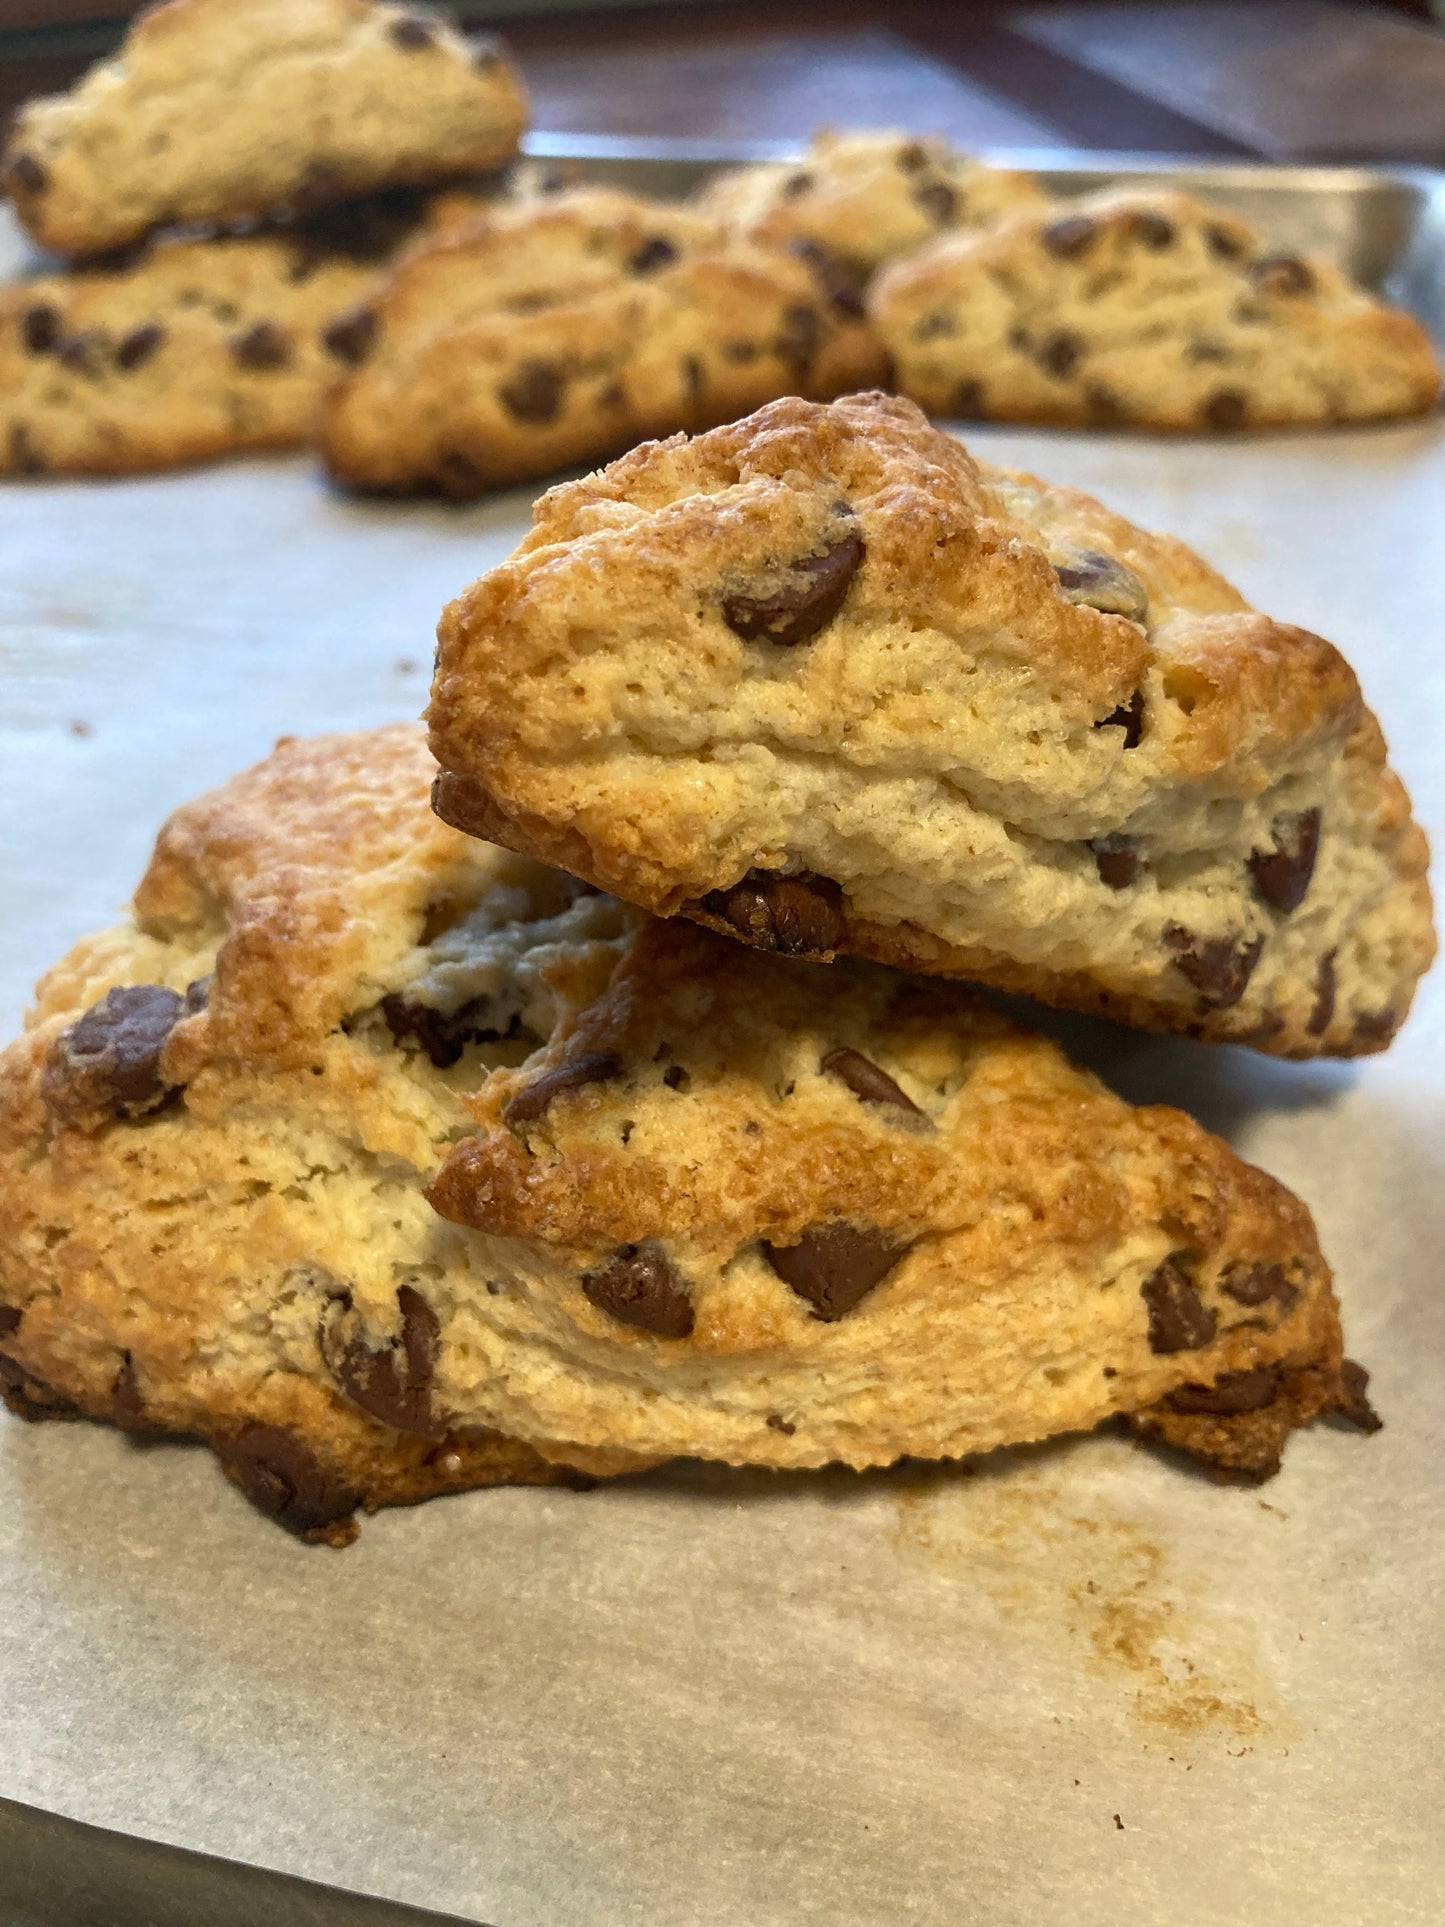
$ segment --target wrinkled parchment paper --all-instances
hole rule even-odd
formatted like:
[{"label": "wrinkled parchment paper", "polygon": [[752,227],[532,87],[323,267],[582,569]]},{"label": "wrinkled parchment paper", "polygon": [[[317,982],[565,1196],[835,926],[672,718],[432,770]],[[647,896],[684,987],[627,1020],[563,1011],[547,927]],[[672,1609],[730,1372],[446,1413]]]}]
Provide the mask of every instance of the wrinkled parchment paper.
[{"label": "wrinkled parchment paper", "polygon": [[[486,1492],[375,1518],[346,1554],[303,1548],[249,1510],[198,1448],[136,1445],[101,1428],[0,1422],[0,1792],[83,1819],[511,1927],[896,1927],[1116,1927],[1119,1921],[1436,1927],[1445,1906],[1445,1520],[1439,1447],[1445,1430],[1444,975],[1385,1060],[1304,1067],[1067,1020],[1060,1028],[1130,1099],[1179,1102],[1306,1196],[1338,1271],[1351,1348],[1370,1368],[1387,1429],[1371,1440],[1319,1428],[1292,1443],[1283,1476],[1258,1492],[1222,1489],[1109,1436],[892,1475],[769,1476],[684,1466],[595,1493]],[[441,602],[508,551],[527,523],[523,494],[467,510],[350,504],[331,497],[303,460],[112,485],[7,487],[0,496],[0,1020],[12,1030],[36,973],[125,900],[165,810],[264,753],[278,733],[365,725],[419,710]],[[1188,537],[1270,611],[1324,631],[1352,656],[1436,840],[1445,833],[1445,429],[1439,424],[1208,446],[989,431],[971,437],[982,451],[1097,490],[1125,512]]]}]

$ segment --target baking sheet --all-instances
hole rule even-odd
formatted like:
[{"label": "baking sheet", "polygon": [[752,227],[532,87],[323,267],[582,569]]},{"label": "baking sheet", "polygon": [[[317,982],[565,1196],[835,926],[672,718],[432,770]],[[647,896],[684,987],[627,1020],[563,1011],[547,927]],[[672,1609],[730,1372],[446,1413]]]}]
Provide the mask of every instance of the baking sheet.
[{"label": "baking sheet", "polygon": [[[1360,1066],[1292,1065],[1065,1020],[1069,1041],[1133,1100],[1179,1102],[1309,1199],[1338,1274],[1352,1351],[1371,1367],[1386,1430],[1369,1441],[1319,1428],[1293,1442],[1283,1476],[1257,1493],[1220,1488],[1110,1436],[885,1475],[752,1475],[687,1465],[593,1492],[487,1492],[377,1517],[344,1555],[298,1545],[246,1508],[200,1449],[140,1445],[97,1427],[0,1425],[0,1794],[88,1822],[504,1927],[858,1927],[1251,1921],[1270,1927],[1437,1927],[1445,1884],[1445,1772],[1438,1740],[1445,1689],[1445,1510],[1438,1473],[1445,1324],[1438,1255],[1445,1243],[1445,992],[1430,984],[1394,1051]],[[419,709],[440,603],[513,546],[530,510],[522,492],[467,509],[346,503],[298,459],[109,485],[22,486],[0,492],[0,1025],[13,1029],[35,973],[123,902],[165,810],[264,752],[279,732],[366,725]],[[1096,490],[1125,512],[1190,539],[1269,610],[1329,633],[1355,661],[1428,826],[1444,827],[1445,434],[1436,422],[1206,445],[976,429],[979,451]]]}]

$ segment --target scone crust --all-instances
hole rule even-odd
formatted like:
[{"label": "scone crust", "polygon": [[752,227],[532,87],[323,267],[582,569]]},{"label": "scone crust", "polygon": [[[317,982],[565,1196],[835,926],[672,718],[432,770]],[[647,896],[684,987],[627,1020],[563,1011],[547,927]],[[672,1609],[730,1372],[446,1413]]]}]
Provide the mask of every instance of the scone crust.
[{"label": "scone crust", "polygon": [[[600,474],[549,492],[519,550],[444,612],[430,718],[441,814],[460,827],[539,857],[665,917],[680,912],[747,941],[827,958],[847,950],[909,970],[971,978],[1139,1024],[1305,1056],[1379,1050],[1396,1030],[1434,950],[1425,843],[1349,666],[1327,642],[1262,615],[1179,541],[1143,532],[1081,494],[979,464],[905,401],[863,395],[824,408],[787,400],[710,434],[642,447]],[[765,591],[805,604],[828,556],[842,595],[814,634],[783,647],[729,625]],[[768,904],[780,883],[814,894],[806,931],[784,931]]]},{"label": "scone crust", "polygon": [[890,267],[870,289],[869,309],[893,356],[898,389],[937,415],[1019,422],[1199,433],[1365,421],[1427,412],[1439,397],[1442,373],[1428,337],[1415,318],[1370,296],[1328,259],[1272,250],[1254,224],[1176,191],[1115,189],[1079,201],[1023,210],[984,234],[949,236]]},{"label": "scone crust", "polygon": [[472,45],[439,15],[360,0],[167,0],[138,17],[116,57],[95,67],[67,94],[30,102],[12,125],[0,176],[22,222],[41,245],[80,256],[122,246],[160,225],[259,218],[282,208],[325,206],[385,187],[419,185],[501,166],[516,152],[528,105],[518,73],[494,42]]}]

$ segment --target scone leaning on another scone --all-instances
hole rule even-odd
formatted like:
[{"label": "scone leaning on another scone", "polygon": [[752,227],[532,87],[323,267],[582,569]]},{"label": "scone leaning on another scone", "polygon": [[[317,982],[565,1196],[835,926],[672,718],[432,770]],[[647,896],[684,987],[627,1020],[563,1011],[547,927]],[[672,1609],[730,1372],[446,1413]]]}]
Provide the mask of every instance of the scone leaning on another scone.
[{"label": "scone leaning on another scone", "polygon": [[1371,420],[1426,412],[1440,395],[1441,371],[1426,333],[1414,318],[1371,297],[1329,260],[1271,249],[1253,223],[1176,191],[1112,190],[1074,203],[1023,211],[984,235],[952,236],[891,267],[870,290],[869,309],[893,355],[898,388],[934,414],[1013,421],[1205,432]]},{"label": "scone leaning on another scone", "polygon": [[496,1072],[469,1103],[481,1130],[456,1146],[429,1194],[439,1211],[477,1231],[476,1267],[490,1284],[442,1325],[436,1384],[442,1403],[508,1432],[774,1467],[883,1466],[902,1456],[949,1457],[1091,1427],[1119,1414],[1238,1478],[1269,1476],[1291,1427],[1333,1409],[1371,1425],[1358,1370],[1342,1363],[1336,1305],[1306,1209],[1177,1111],[1131,1108],[970,992],[847,961],[830,970],[757,953],[680,921],[641,929],[601,997],[569,1007],[549,1046],[515,1070]]},{"label": "scone leaning on another scone", "polygon": [[420,198],[403,189],[290,224],[208,238],[170,237],[154,240],[127,263],[41,276],[0,289],[0,474],[122,474],[156,470],[239,452],[298,448],[313,436],[322,395],[353,349],[350,311],[375,281],[386,258],[428,218]]},{"label": "scone leaning on another scone", "polygon": [[438,824],[426,805],[431,767],[419,729],[409,726],[281,745],[265,763],[177,812],[162,833],[128,923],[81,942],[42,982],[28,1032],[0,1056],[0,1385],[22,1416],[106,1418],[130,1430],[199,1436],[258,1506],[304,1536],[340,1545],[355,1535],[354,1512],[493,1483],[559,1483],[630,1466],[625,1455],[524,1445],[484,1427],[454,1425],[430,1394],[441,1319],[486,1284],[471,1268],[471,1240],[434,1216],[421,1189],[470,1122],[459,1097],[496,1065],[518,1062],[551,1028],[554,996],[546,970],[570,973],[574,997],[606,977],[632,913],[535,864],[473,843]]},{"label": "scone leaning on another scone", "polygon": [[26,229],[45,247],[85,255],[123,246],[161,225],[258,219],[284,209],[330,205],[383,187],[426,184],[499,167],[516,153],[528,108],[519,77],[494,41],[471,44],[437,13],[358,0],[168,0],[139,16],[116,56],[94,68],[66,95],[32,101],[15,119],[0,167],[0,180]]},{"label": "scone leaning on another scone", "polygon": [[873,394],[823,407],[789,399],[706,435],[642,447],[600,473],[549,492],[519,550],[445,611],[430,715],[439,811],[449,822],[554,863],[661,915],[685,914],[760,947],[826,959],[846,950],[924,973],[963,976],[1140,1024],[1303,1056],[1378,1051],[1391,1039],[1434,952],[1425,842],[1350,668],[1326,641],[1262,615],[1179,542],[1139,530],[1081,494],[980,465],[907,402]]},{"label": "scone leaning on another scone", "polygon": [[502,208],[412,250],[356,315],[356,368],[329,394],[322,425],[322,453],[334,478],[361,489],[473,496],[491,487],[547,474],[572,463],[600,460],[648,435],[707,425],[791,391],[826,397],[880,377],[886,361],[855,296],[801,258],[725,241],[715,224],[690,211],[605,189],[586,189]]}]

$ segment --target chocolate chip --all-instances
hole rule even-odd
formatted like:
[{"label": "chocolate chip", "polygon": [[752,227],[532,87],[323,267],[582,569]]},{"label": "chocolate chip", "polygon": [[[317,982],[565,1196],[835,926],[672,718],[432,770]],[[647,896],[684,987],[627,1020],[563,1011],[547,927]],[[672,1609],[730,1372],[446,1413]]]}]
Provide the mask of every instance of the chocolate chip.
[{"label": "chocolate chip", "polygon": [[1125,730],[1123,748],[1130,749],[1135,748],[1142,739],[1145,709],[1144,693],[1141,689],[1135,691],[1127,702],[1094,724],[1094,728],[1121,727]]},{"label": "chocolate chip", "polygon": [[1103,837],[1090,840],[1089,847],[1094,853],[1097,873],[1101,881],[1111,890],[1123,890],[1134,883],[1141,867],[1137,849],[1132,838],[1122,833],[1112,833]]},{"label": "chocolate chip", "polygon": [[951,403],[951,412],[959,418],[979,418],[985,415],[985,392],[982,382],[973,378],[966,378],[958,383],[954,390]]},{"label": "chocolate chip", "polygon": [[807,556],[791,564],[782,585],[762,595],[735,594],[725,597],[720,608],[726,625],[744,641],[763,640],[781,647],[796,646],[813,638],[837,616],[865,554],[865,544],[856,529],[849,530],[820,554]]},{"label": "chocolate chip", "polygon": [[1168,1404],[1180,1414],[1228,1417],[1259,1410],[1272,1403],[1280,1390],[1277,1370],[1267,1365],[1221,1376],[1212,1386],[1189,1384],[1181,1387],[1169,1395]]},{"label": "chocolate chip", "polygon": [[1072,259],[1081,255],[1092,245],[1097,233],[1096,225],[1090,217],[1083,215],[1069,215],[1051,221],[1043,230],[1040,239],[1047,252],[1059,259]]},{"label": "chocolate chip", "polygon": [[240,366],[259,371],[277,369],[287,364],[291,356],[291,340],[285,330],[269,320],[261,320],[231,340],[232,357]]},{"label": "chocolate chip", "polygon": [[1399,1021],[1392,1009],[1368,1013],[1358,1012],[1353,1014],[1351,1025],[1351,1041],[1357,1044],[1373,1046],[1382,1045],[1392,1037]]},{"label": "chocolate chip", "polygon": [[323,1314],[320,1335],[323,1357],[346,1396],[358,1407],[394,1430],[425,1437],[442,1437],[447,1425],[433,1409],[432,1392],[441,1325],[431,1305],[413,1286],[403,1285],[396,1294],[402,1320],[399,1334],[378,1350],[369,1345],[348,1293],[332,1300]]},{"label": "chocolate chip", "polygon": [[768,1427],[786,1436],[792,1436],[796,1431],[796,1426],[782,1418],[780,1414],[769,1414],[765,1422]]},{"label": "chocolate chip", "polygon": [[1039,345],[1036,358],[1045,371],[1059,379],[1065,379],[1076,369],[1083,350],[1083,343],[1078,335],[1068,330],[1054,330]]},{"label": "chocolate chip", "polygon": [[663,1083],[669,1088],[675,1090],[684,1090],[690,1086],[690,1077],[685,1068],[679,1065],[671,1065],[664,1074]]},{"label": "chocolate chip", "polygon": [[821,1059],[820,1071],[837,1078],[862,1100],[871,1104],[895,1107],[912,1116],[922,1118],[925,1114],[884,1071],[858,1051],[843,1046],[827,1052]]},{"label": "chocolate chip", "polygon": [[800,377],[805,372],[815,356],[821,336],[821,321],[815,308],[803,303],[793,303],[785,310],[782,327],[777,339],[777,352]]},{"label": "chocolate chip", "polygon": [[554,363],[543,359],[525,362],[515,376],[498,390],[502,403],[515,418],[532,424],[545,424],[555,419],[559,411],[566,383],[563,373]]},{"label": "chocolate chip", "polygon": [[378,325],[376,314],[368,308],[357,307],[335,318],[322,331],[321,339],[324,347],[333,357],[350,365],[359,365],[367,356],[375,339]]},{"label": "chocolate chip", "polygon": [[831,955],[843,938],[845,927],[838,884],[807,872],[789,876],[755,870],[729,889],[712,892],[702,900],[702,907],[724,920],[739,937],[756,948],[796,956]]},{"label": "chocolate chip", "polygon": [[48,172],[36,158],[28,153],[20,152],[11,157],[6,172],[9,180],[26,193],[37,194],[45,191],[49,183]]},{"label": "chocolate chip", "polygon": [[43,473],[46,469],[46,459],[36,443],[26,423],[13,423],[9,431],[8,444],[11,467],[18,473],[32,475]]},{"label": "chocolate chip", "polygon": [[797,172],[787,177],[781,184],[780,191],[783,198],[788,200],[795,199],[811,190],[814,178],[806,172]]},{"label": "chocolate chip", "polygon": [[1333,1408],[1336,1415],[1365,1433],[1373,1433],[1382,1429],[1383,1422],[1373,1408],[1366,1394],[1370,1373],[1355,1361],[1345,1358],[1341,1363],[1340,1388]]},{"label": "chocolate chip", "polygon": [[405,15],[391,21],[388,29],[390,37],[396,46],[409,51],[430,47],[436,39],[437,28],[434,22],[424,17],[412,15]]},{"label": "chocolate chip", "polygon": [[132,371],[141,366],[155,354],[165,340],[165,329],[158,323],[148,323],[135,328],[122,338],[115,351],[116,366],[125,371]]},{"label": "chocolate chip", "polygon": [[1252,264],[1248,270],[1249,278],[1258,291],[1282,295],[1300,295],[1312,293],[1315,288],[1315,277],[1308,265],[1298,257],[1287,253],[1277,253],[1263,257]]},{"label": "chocolate chip", "polygon": [[512,1127],[533,1121],[543,1116],[558,1095],[596,1083],[611,1081],[622,1075],[623,1065],[619,1055],[610,1053],[589,1053],[541,1075],[519,1089],[504,1107],[503,1116],[505,1122]]},{"label": "chocolate chip", "polygon": [[866,312],[862,284],[854,269],[811,239],[803,238],[793,242],[790,252],[807,262],[835,308],[852,317],[860,317]]},{"label": "chocolate chip", "polygon": [[227,1471],[259,1510],[300,1535],[321,1537],[353,1512],[361,1496],[325,1467],[302,1439],[272,1424],[252,1423],[233,1439],[218,1442],[217,1450]]},{"label": "chocolate chip", "polygon": [[1158,212],[1151,210],[1138,210],[1133,214],[1130,224],[1130,233],[1152,251],[1162,251],[1171,246],[1176,238],[1176,229],[1173,222]]},{"label": "chocolate chip", "polygon": [[1273,1299],[1286,1307],[1298,1297],[1298,1290],[1291,1284],[1283,1266],[1272,1262],[1236,1260],[1226,1266],[1219,1278],[1219,1289],[1242,1306],[1255,1308]]},{"label": "chocolate chip", "polygon": [[901,1261],[908,1244],[874,1227],[859,1227],[836,1220],[810,1226],[795,1244],[780,1246],[764,1241],[761,1248],[774,1272],[812,1307],[814,1317],[825,1322],[836,1322],[852,1310]]},{"label": "chocolate chip", "polygon": [[414,1038],[435,1067],[445,1069],[459,1061],[469,1043],[496,1036],[497,1032],[480,1022],[486,1007],[485,1000],[475,1000],[449,1013],[429,1006],[409,1003],[401,996],[393,994],[381,1000],[381,1013],[397,1044]]},{"label": "chocolate chip", "polygon": [[619,1321],[667,1338],[686,1338],[694,1328],[694,1312],[687,1286],[662,1252],[654,1246],[625,1245],[601,1270],[585,1274],[580,1287],[590,1302]]},{"label": "chocolate chip", "polygon": [[1197,338],[1190,341],[1185,348],[1185,357],[1191,364],[1222,363],[1231,360],[1230,351],[1223,344],[1205,339]]},{"label": "chocolate chip", "polygon": [[678,258],[678,249],[670,239],[662,236],[654,236],[647,239],[629,260],[628,267],[635,274],[646,274],[671,263]]},{"label": "chocolate chip", "polygon": [[942,225],[954,220],[957,211],[958,197],[956,190],[947,182],[939,180],[919,183],[912,192],[913,201],[927,217],[937,225]]},{"label": "chocolate chip", "polygon": [[121,1429],[131,1432],[146,1432],[154,1429],[149,1421],[140,1390],[132,1353],[127,1349],[112,1387],[111,1421]]},{"label": "chocolate chip", "polygon": [[1158,1354],[1201,1348],[1213,1340],[1217,1327],[1217,1316],[1204,1303],[1176,1257],[1165,1260],[1141,1286],[1141,1294],[1148,1312],[1148,1339],[1151,1350]]},{"label": "chocolate chip", "polygon": [[61,338],[55,347],[55,353],[61,364],[72,371],[94,377],[99,376],[109,344],[109,338],[103,329],[86,329]]},{"label": "chocolate chip", "polygon": [[1272,849],[1252,852],[1248,859],[1248,867],[1259,897],[1274,909],[1286,914],[1295,910],[1304,899],[1315,867],[1321,823],[1321,810],[1316,807],[1304,811],[1277,815],[1271,823]]},{"label": "chocolate chip", "polygon": [[54,1042],[47,1057],[43,1085],[45,1102],[55,1116],[66,1118],[97,1112],[116,1118],[137,1118],[160,1108],[172,1091],[161,1075],[160,1062],[165,1043],[186,1011],[180,995],[156,984],[114,988]]},{"label": "chocolate chip", "polygon": [[23,1317],[23,1312],[19,1308],[0,1302],[0,1336],[8,1336],[18,1329]]},{"label": "chocolate chip", "polygon": [[1316,973],[1314,1005],[1306,1025],[1307,1034],[1319,1037],[1328,1029],[1334,1014],[1336,994],[1335,950],[1331,949],[1322,957]]},{"label": "chocolate chip", "polygon": [[917,172],[929,164],[929,155],[926,149],[921,143],[915,141],[906,143],[899,151],[896,157],[897,165],[905,172]]},{"label": "chocolate chip", "polygon": [[1223,388],[1214,391],[1203,403],[1200,411],[1202,420],[1211,429],[1222,431],[1236,430],[1244,425],[1248,411],[1248,399],[1244,391],[1232,388]]},{"label": "chocolate chip", "polygon": [[26,351],[37,356],[55,350],[61,334],[59,310],[47,303],[37,303],[26,309],[21,318],[21,337]]},{"label": "chocolate chip", "polygon": [[1098,427],[1114,426],[1125,422],[1130,414],[1121,398],[1112,389],[1101,383],[1090,383],[1084,389],[1084,400],[1087,419],[1090,425]]},{"label": "chocolate chip", "polygon": [[1264,937],[1204,939],[1175,922],[1164,928],[1163,939],[1178,971],[1197,992],[1201,1003],[1206,1009],[1223,1010],[1240,1003],[1263,949]]},{"label": "chocolate chip", "polygon": [[1078,550],[1067,561],[1054,564],[1054,570],[1061,591],[1069,602],[1088,606],[1105,613],[1117,614],[1142,624],[1148,609],[1148,593],[1137,575],[1111,556],[1095,550]]},{"label": "chocolate chip", "polygon": [[1238,260],[1244,251],[1244,244],[1240,238],[1230,231],[1217,225],[1208,225],[1203,232],[1208,250],[1219,259]]}]

